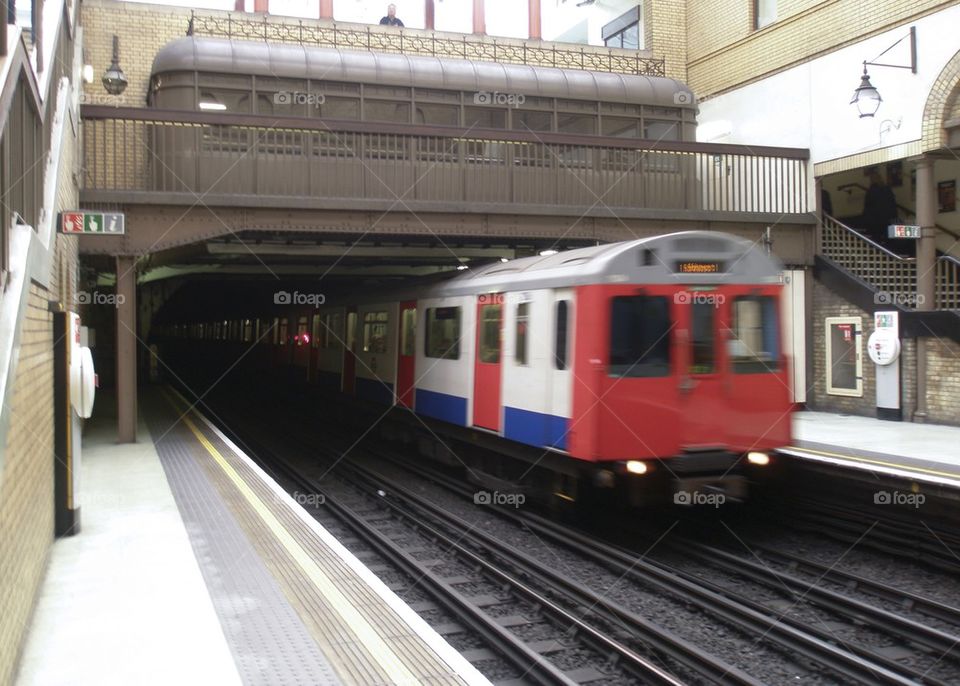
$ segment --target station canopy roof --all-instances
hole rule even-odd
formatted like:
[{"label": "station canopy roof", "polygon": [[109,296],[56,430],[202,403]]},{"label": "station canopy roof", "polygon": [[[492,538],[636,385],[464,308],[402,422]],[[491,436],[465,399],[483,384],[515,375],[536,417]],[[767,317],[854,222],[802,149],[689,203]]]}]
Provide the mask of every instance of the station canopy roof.
[{"label": "station canopy roof", "polygon": [[696,109],[696,103],[689,98],[676,98],[678,93],[691,93],[684,83],[669,78],[479,61],[465,59],[356,51],[291,44],[245,41],[191,36],[174,40],[160,49],[153,62],[152,74],[191,71],[347,82],[435,89],[502,93],[541,97],[623,103],[662,107]]}]

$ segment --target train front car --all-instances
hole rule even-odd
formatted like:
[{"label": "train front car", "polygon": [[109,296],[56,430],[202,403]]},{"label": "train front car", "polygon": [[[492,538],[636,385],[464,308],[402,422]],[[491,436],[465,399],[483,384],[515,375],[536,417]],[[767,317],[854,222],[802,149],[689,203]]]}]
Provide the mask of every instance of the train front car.
[{"label": "train front car", "polygon": [[576,288],[577,307],[573,407],[569,437],[570,455],[595,463],[594,483],[621,484],[633,505],[666,501],[681,504],[717,504],[746,496],[745,466],[768,464],[770,451],[790,442],[792,404],[780,319],[780,265],[754,243],[726,234],[699,231],[679,233],[624,244],[595,258],[604,262],[589,269],[600,278]]}]

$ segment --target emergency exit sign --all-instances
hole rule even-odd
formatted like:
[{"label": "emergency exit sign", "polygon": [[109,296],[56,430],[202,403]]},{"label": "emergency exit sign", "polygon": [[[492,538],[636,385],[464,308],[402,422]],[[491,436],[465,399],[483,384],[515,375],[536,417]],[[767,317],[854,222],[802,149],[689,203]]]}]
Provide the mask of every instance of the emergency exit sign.
[{"label": "emergency exit sign", "polygon": [[61,233],[68,234],[97,234],[120,235],[125,234],[124,214],[120,213],[80,212],[62,212]]},{"label": "emergency exit sign", "polygon": [[920,226],[916,225],[888,225],[888,238],[895,238],[918,239],[921,237]]}]

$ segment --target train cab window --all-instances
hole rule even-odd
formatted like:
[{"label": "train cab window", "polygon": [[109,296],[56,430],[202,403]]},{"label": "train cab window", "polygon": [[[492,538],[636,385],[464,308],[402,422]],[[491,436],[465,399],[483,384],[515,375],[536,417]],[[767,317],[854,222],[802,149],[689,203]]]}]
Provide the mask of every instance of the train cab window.
[{"label": "train cab window", "polygon": [[529,303],[521,303],[517,305],[516,314],[515,336],[516,340],[515,345],[515,358],[518,365],[528,366],[528,357]]},{"label": "train cab window", "polygon": [[609,376],[618,377],[659,377],[668,376],[670,372],[670,332],[672,325],[669,315],[668,301],[666,297],[637,295],[639,296],[617,296],[612,299]]},{"label": "train cab window", "polygon": [[495,364],[500,362],[501,335],[502,305],[488,305],[482,308],[482,319],[480,323],[479,357],[481,362]]},{"label": "train cab window", "polygon": [[690,306],[691,325],[690,340],[691,351],[688,374],[710,374],[715,372],[715,331],[714,326],[716,307],[712,298],[705,301],[695,301]]},{"label": "train cab window", "polygon": [[775,297],[770,296],[746,296],[734,298],[731,314],[731,329],[729,343],[729,354],[733,371],[737,373],[757,373],[776,372],[779,367],[779,341],[778,326]]},{"label": "train cab window", "polygon": [[363,318],[363,351],[378,354],[386,353],[387,349],[387,331],[388,314],[385,310],[376,312],[365,312]]},{"label": "train cab window", "polygon": [[426,357],[448,359],[459,359],[459,352],[461,317],[460,307],[427,308],[424,347]]},{"label": "train cab window", "polygon": [[567,368],[567,358],[568,346],[567,342],[568,334],[568,301],[563,300],[556,302],[555,335],[554,358],[554,365],[557,370],[563,370]]},{"label": "train cab window", "polygon": [[311,348],[318,348],[320,344],[321,320],[321,314],[315,314],[312,316],[311,329]]},{"label": "train cab window", "polygon": [[279,341],[280,345],[287,345],[289,332],[288,330],[289,324],[288,319],[284,317],[280,319],[279,326]]},{"label": "train cab window", "polygon": [[406,356],[411,356],[415,354],[416,313],[416,308],[402,310],[401,327],[401,349],[400,354]]}]

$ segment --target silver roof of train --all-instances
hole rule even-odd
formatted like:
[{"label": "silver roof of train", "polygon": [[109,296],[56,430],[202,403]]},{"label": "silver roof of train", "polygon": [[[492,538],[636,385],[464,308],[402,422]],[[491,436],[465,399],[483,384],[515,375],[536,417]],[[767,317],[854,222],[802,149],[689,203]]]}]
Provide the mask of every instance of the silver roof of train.
[{"label": "silver roof of train", "polygon": [[193,71],[256,75],[287,78],[299,78],[425,88],[496,92],[525,95],[697,109],[694,102],[677,103],[674,98],[678,92],[691,93],[684,83],[669,78],[619,74],[437,57],[354,51],[289,44],[244,41],[190,36],[173,40],[160,49],[153,62],[152,74],[180,71]]},{"label": "silver roof of train", "polygon": [[[779,282],[782,265],[753,242],[730,234],[706,231],[689,231],[560,252],[552,256],[523,258],[503,263],[495,263],[460,275],[430,289],[430,295],[459,295],[574,286],[600,283],[615,284],[668,284],[672,283],[697,284],[766,284]],[[721,262],[725,271],[721,273],[699,274],[677,273],[676,267],[679,262]]]}]

